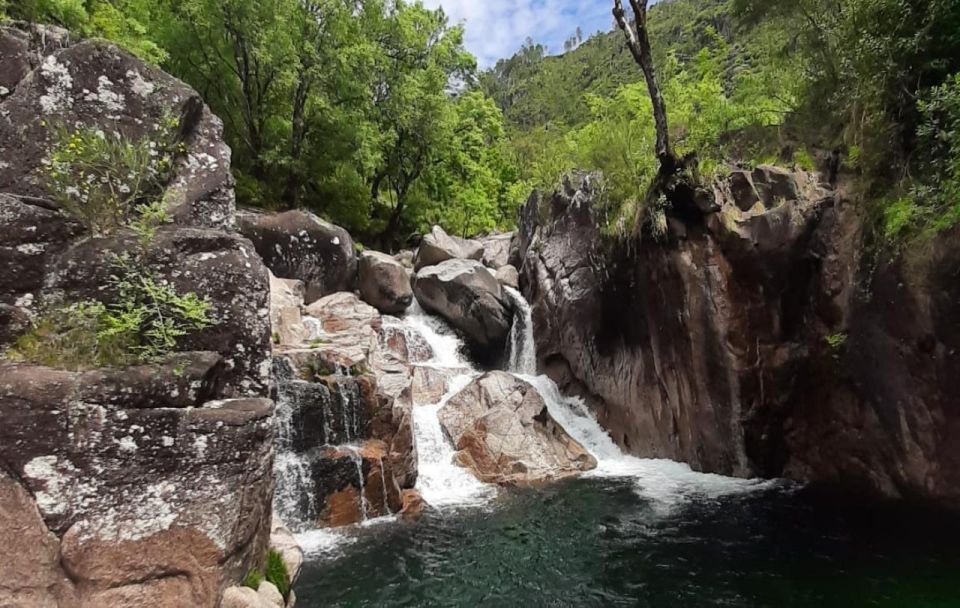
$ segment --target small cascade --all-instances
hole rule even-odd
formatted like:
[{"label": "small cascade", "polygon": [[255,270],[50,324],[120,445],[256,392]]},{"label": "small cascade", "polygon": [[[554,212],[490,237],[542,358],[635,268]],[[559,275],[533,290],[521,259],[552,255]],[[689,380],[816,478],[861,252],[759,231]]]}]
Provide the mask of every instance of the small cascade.
[{"label": "small cascade", "polygon": [[363,458],[359,451],[356,447],[346,445],[342,448],[351,455],[351,459],[356,466],[358,480],[359,498],[361,517],[361,522],[368,520],[368,504],[365,492],[365,477],[363,473]]},{"label": "small cascade", "polygon": [[417,489],[428,503],[435,507],[483,503],[495,494],[495,488],[476,479],[470,472],[454,463],[454,450],[442,429],[437,413],[448,400],[479,374],[462,354],[463,344],[453,331],[439,319],[426,314],[415,300],[404,317],[404,322],[417,331],[432,349],[433,357],[424,364],[439,369],[467,370],[450,379],[447,393],[435,404],[416,404],[413,411],[414,427],[418,458],[418,472]]},{"label": "small cascade", "polygon": [[380,473],[382,487],[382,491],[383,513],[390,513],[390,510],[388,502],[387,486],[386,482],[385,469],[382,455],[378,460],[379,461]]},{"label": "small cascade", "polygon": [[[274,505],[275,510],[291,530],[307,529],[316,518],[317,511],[309,457],[294,450],[294,445],[297,431],[294,424],[295,412],[302,404],[294,398],[295,392],[279,390],[275,411],[276,435],[276,454],[274,462],[274,470],[276,482]],[[292,367],[287,359],[277,358],[274,364],[274,379],[279,384],[291,381],[293,374]]]},{"label": "small cascade", "polygon": [[518,374],[534,375],[537,371],[536,348],[533,332],[533,326],[530,306],[523,296],[513,288],[504,286],[504,289],[509,296],[514,310],[513,321],[509,337],[508,371]]},{"label": "small cascade", "polygon": [[339,373],[331,379],[335,387],[339,408],[340,428],[339,443],[349,443],[361,439],[362,401],[358,385],[347,373]]},{"label": "small cascade", "polygon": [[693,472],[687,464],[667,460],[643,459],[625,454],[598,422],[581,398],[564,396],[553,381],[545,375],[536,375],[536,358],[530,306],[518,291],[505,287],[514,304],[514,323],[511,330],[510,372],[532,385],[544,400],[551,416],[598,461],[598,467],[584,475],[598,477],[628,477],[634,479],[639,493],[668,510],[689,496],[714,496],[749,491],[770,486],[771,482],[732,478],[719,475]]}]

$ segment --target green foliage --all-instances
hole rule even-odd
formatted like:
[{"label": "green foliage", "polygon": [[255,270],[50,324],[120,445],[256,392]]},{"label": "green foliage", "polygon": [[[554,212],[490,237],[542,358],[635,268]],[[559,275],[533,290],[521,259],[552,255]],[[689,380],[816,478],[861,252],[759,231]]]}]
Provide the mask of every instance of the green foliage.
[{"label": "green foliage", "polygon": [[156,279],[129,255],[116,257],[116,273],[111,280],[111,288],[118,294],[111,304],[89,301],[55,307],[35,320],[28,332],[20,336],[10,354],[15,358],[43,365],[68,369],[83,369],[120,366],[156,360],[174,351],[180,338],[214,324],[209,312],[210,304],[191,292],[180,294],[170,285]]},{"label": "green foliage", "polygon": [[102,334],[105,319],[110,314],[104,305],[98,302],[82,302],[54,308],[34,321],[29,331],[19,337],[9,354],[12,358],[31,362],[36,364],[72,370],[127,365],[134,362],[128,334],[113,333],[108,336]]},{"label": "green foliage", "polygon": [[833,358],[838,359],[845,349],[848,337],[847,332],[838,332],[825,336],[824,340],[828,347]]},{"label": "green foliage", "polygon": [[286,601],[289,598],[290,588],[290,578],[284,561],[281,554],[272,548],[267,554],[267,558],[264,575],[265,580],[274,584]]},{"label": "green foliage", "polygon": [[282,595],[285,601],[289,599],[291,584],[289,574],[285,563],[281,554],[274,549],[270,549],[267,554],[265,567],[262,572],[258,570],[251,570],[245,577],[242,582],[243,586],[257,590],[264,581],[272,583]]},{"label": "green foliage", "polygon": [[[95,235],[106,235],[126,228],[136,236],[139,250],[112,256],[113,271],[108,286],[112,296],[110,304],[88,301],[54,307],[35,321],[29,331],[19,339],[12,353],[15,357],[36,363],[73,369],[125,365],[154,360],[174,351],[180,338],[214,324],[210,314],[210,303],[191,292],[180,293],[170,283],[156,278],[146,259],[157,230],[170,221],[160,195],[172,168],[174,151],[179,148],[170,137],[144,138],[134,143],[119,135],[109,136],[94,130],[70,131],[60,128],[55,130],[54,146],[46,162],[51,190],[61,209],[78,220]],[[162,129],[172,131],[173,123],[167,120]]]},{"label": "green foliage", "polygon": [[153,137],[146,137],[133,141],[119,134],[109,135],[100,130],[88,128],[73,131],[61,126],[54,129],[51,151],[44,161],[49,191],[62,210],[79,221],[92,233],[98,235],[109,234],[131,222],[143,229],[145,223],[161,221],[162,208],[152,204],[169,178],[177,148],[169,134],[173,130],[161,127]]},{"label": "green foliage", "polygon": [[121,255],[116,258],[117,273],[111,277],[112,286],[116,293],[116,300],[108,308],[109,314],[105,316],[99,334],[108,340],[118,336],[126,336],[140,360],[151,360],[173,351],[176,347],[179,339],[193,332],[204,329],[214,323],[210,315],[210,303],[193,292],[179,293],[170,283],[159,280],[138,260],[129,255]]},{"label": "green foliage", "polygon": [[[6,9],[11,17],[36,22],[56,24],[88,37],[103,37],[118,43],[145,60],[154,63],[159,63],[167,59],[167,54],[152,38],[148,26],[156,19],[161,5],[150,0],[18,0]],[[0,4],[0,16],[4,8]]]},{"label": "green foliage", "polygon": [[259,589],[260,584],[264,580],[263,575],[259,572],[255,570],[251,570],[245,577],[242,582],[242,586],[248,587],[255,590]]},{"label": "green foliage", "polygon": [[[663,202],[651,210],[645,209],[647,188],[659,168],[654,154],[655,128],[646,83],[637,82],[622,86],[611,97],[585,93],[584,102],[589,111],[589,120],[564,132],[558,129],[532,129],[514,138],[513,144],[518,165],[528,168],[521,176],[540,189],[553,189],[559,176],[574,167],[602,171],[606,180],[606,198],[608,202],[608,228],[615,234],[631,233],[637,224],[648,221],[654,233],[665,230]],[[766,152],[761,143],[769,130],[778,126],[792,109],[792,97],[784,97],[769,79],[755,71],[743,71],[727,83],[723,63],[729,52],[726,42],[708,28],[710,46],[702,49],[691,61],[683,64],[675,53],[668,55],[660,68],[663,93],[669,109],[674,147],[681,154],[698,153],[701,174],[709,176],[720,169],[725,161]],[[750,133],[758,133],[756,146],[750,147]]]}]

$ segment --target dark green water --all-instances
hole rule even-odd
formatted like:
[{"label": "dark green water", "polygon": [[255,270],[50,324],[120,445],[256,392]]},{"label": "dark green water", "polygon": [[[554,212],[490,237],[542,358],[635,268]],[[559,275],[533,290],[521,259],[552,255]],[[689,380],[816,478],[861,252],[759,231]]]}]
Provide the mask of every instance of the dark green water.
[{"label": "dark green water", "polygon": [[884,508],[840,508],[823,504],[799,493],[777,489],[712,499],[695,499],[666,506],[638,496],[630,479],[576,479],[543,488],[510,490],[485,508],[427,514],[416,522],[378,524],[347,533],[351,537],[330,555],[309,557],[296,588],[299,608],[382,606],[627,606],[662,608],[703,606],[837,608],[868,606],[897,607],[960,607],[960,518],[947,514]]}]

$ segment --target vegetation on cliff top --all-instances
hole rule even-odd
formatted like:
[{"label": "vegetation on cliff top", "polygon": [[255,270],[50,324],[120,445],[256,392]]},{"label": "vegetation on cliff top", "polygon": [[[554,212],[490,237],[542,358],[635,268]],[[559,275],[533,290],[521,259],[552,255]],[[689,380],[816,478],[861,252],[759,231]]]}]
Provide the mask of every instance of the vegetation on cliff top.
[{"label": "vegetation on cliff top", "polygon": [[[573,38],[563,55],[553,56],[532,42],[482,74],[464,48],[462,28],[449,25],[443,13],[406,1],[190,0],[151,2],[144,0],[26,0],[6,8],[11,17],[55,22],[85,34],[109,37],[195,86],[225,122],[241,203],[275,208],[301,206],[323,214],[367,241],[390,247],[435,222],[461,236],[510,225],[531,187],[552,188],[561,173],[573,167],[605,171],[613,225],[626,229],[643,217],[642,198],[655,170],[653,119],[642,78],[618,31]],[[671,138],[678,153],[698,152],[701,173],[707,176],[730,163],[777,162],[846,172],[872,206],[879,231],[890,242],[901,242],[951,226],[957,219],[960,43],[960,4],[951,0],[800,0],[783,4],[760,0],[664,0],[650,9],[649,30],[655,61],[671,118]]]}]

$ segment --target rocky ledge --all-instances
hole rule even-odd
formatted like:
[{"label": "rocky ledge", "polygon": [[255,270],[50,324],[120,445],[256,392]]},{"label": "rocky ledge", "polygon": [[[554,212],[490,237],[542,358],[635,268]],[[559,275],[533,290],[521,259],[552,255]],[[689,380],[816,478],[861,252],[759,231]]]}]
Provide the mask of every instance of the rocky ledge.
[{"label": "rocky ledge", "polygon": [[830,191],[811,174],[766,166],[734,172],[715,185],[712,204],[697,213],[668,216],[665,237],[626,243],[602,236],[593,175],[576,175],[549,197],[533,196],[522,211],[519,245],[523,256],[521,284],[533,310],[539,365],[567,391],[584,397],[619,444],[633,454],[686,461],[698,470],[743,476],[786,476],[846,491],[956,503],[960,500],[960,453],[950,447],[960,394],[955,378],[960,377],[960,296],[960,232],[940,234],[926,251],[903,257],[890,254],[867,260],[862,217],[841,192]]}]

